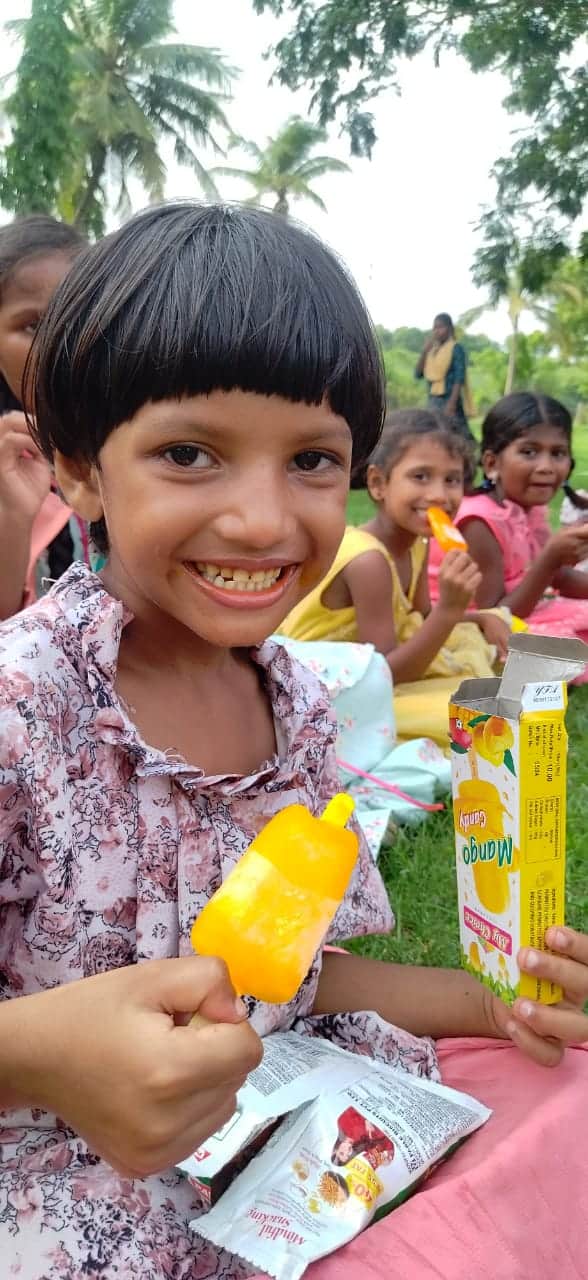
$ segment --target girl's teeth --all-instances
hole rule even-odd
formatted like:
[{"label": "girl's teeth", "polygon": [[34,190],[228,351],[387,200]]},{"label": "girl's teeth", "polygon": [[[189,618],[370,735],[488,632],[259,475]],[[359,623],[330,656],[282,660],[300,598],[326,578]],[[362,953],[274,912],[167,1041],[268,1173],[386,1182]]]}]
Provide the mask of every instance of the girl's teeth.
[{"label": "girl's teeth", "polygon": [[220,567],[208,562],[196,562],[196,568],[207,580],[216,586],[224,589],[246,591],[246,592],[267,590],[275,585],[282,571],[278,569],[265,570],[259,569],[250,572],[242,568]]}]

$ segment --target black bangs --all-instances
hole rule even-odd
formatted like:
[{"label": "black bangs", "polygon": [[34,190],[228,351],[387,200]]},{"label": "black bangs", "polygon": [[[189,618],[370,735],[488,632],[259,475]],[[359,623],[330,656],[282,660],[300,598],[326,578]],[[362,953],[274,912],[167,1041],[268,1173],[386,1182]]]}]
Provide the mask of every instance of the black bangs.
[{"label": "black bangs", "polygon": [[236,388],[310,404],[327,398],[332,409],[346,419],[353,434],[354,463],[367,457],[379,438],[384,414],[384,381],[378,344],[365,308],[355,286],[336,257],[311,234],[267,211],[233,206],[202,206],[186,202],[149,209],[80,257],[56,293],[35,340],[28,377],[35,380],[36,431],[44,453],[78,454],[95,459],[109,433],[148,402]]}]

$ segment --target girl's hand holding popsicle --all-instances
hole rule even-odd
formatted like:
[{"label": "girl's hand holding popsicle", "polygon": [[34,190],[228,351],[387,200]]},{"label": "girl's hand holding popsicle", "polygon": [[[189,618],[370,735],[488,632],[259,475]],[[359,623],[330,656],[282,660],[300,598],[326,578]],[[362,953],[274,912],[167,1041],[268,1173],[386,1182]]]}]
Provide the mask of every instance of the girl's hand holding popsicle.
[{"label": "girl's hand holding popsicle", "polygon": [[[2,1036],[11,1046],[9,1075],[0,1043],[0,1106],[38,1105],[60,1116],[99,1155],[126,1177],[143,1177],[169,1167],[191,1154],[234,1113],[236,1093],[262,1057],[261,1042],[246,1020],[246,1010],[236,998],[223,963],[216,959],[190,957],[143,963],[74,982],[18,1000],[5,1002],[2,1012]],[[197,1033],[184,1022],[195,1008],[201,1009],[208,1024]]]}]

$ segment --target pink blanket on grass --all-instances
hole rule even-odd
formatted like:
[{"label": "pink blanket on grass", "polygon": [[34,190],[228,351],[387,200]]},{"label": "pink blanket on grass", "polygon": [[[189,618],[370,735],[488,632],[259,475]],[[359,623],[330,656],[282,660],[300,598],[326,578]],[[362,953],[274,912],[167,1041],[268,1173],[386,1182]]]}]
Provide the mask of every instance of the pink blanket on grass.
[{"label": "pink blanket on grass", "polygon": [[457,1039],[438,1043],[443,1083],[472,1094],[493,1109],[491,1120],[442,1165],[413,1197],[342,1250],[308,1268],[307,1280],[367,1280],[371,1277],[406,1280],[585,1280],[588,1275],[588,1044],[569,1050],[563,1064],[553,1071],[530,1064],[512,1044],[491,1040]]}]

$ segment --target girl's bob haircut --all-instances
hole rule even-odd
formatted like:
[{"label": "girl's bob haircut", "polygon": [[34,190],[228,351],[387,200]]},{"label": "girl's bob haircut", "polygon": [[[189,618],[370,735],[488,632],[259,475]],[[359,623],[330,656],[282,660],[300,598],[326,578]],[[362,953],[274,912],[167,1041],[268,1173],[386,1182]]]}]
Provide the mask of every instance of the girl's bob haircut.
[{"label": "girl's bob haircut", "polygon": [[313,405],[326,398],[333,411],[345,418],[352,432],[354,464],[368,457],[380,435],[385,409],[384,380],[379,348],[370,319],[355,285],[333,253],[307,231],[269,212],[252,208],[185,201],[148,209],[80,256],[55,295],[35,339],[27,373],[32,391],[36,436],[47,458],[55,451],[96,461],[107,436],[147,403],[237,389]]}]

